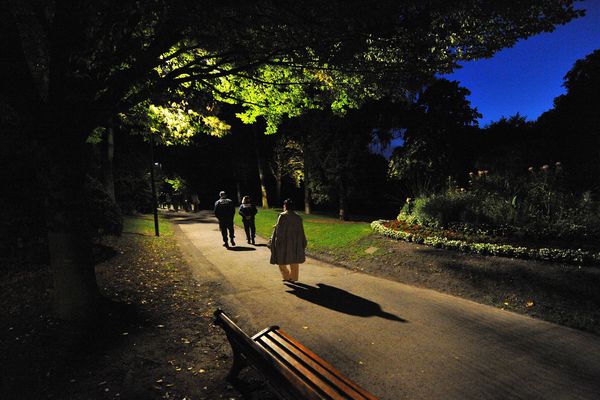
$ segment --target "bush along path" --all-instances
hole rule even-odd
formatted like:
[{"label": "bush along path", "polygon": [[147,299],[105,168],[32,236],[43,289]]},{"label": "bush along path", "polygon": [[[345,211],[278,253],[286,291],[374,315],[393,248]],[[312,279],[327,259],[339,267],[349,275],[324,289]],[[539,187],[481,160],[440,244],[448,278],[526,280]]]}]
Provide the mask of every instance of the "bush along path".
[{"label": "bush along path", "polygon": [[425,235],[418,233],[413,233],[398,227],[394,228],[390,227],[390,221],[380,220],[371,222],[371,226],[373,230],[381,234],[394,239],[428,245],[438,248],[449,250],[456,250],[464,252],[485,255],[558,262],[576,265],[595,265],[600,264],[600,253],[578,249],[538,248],[531,248],[506,244],[473,242],[457,239],[451,239],[441,235]]},{"label": "bush along path", "polygon": [[238,399],[242,396],[224,380],[231,363],[229,346],[221,329],[212,325],[218,283],[195,282],[178,248],[169,223],[161,222],[161,237],[154,237],[152,219],[139,217],[126,219],[123,235],[119,238],[105,238],[98,250],[98,257],[105,260],[96,266],[99,287],[107,303],[103,314],[91,325],[75,325],[52,319],[48,309],[49,274],[44,266],[30,272],[6,271],[6,278],[0,284],[0,304],[7,313],[0,317],[0,349],[5,367],[1,381],[0,391],[6,398],[37,399]]}]

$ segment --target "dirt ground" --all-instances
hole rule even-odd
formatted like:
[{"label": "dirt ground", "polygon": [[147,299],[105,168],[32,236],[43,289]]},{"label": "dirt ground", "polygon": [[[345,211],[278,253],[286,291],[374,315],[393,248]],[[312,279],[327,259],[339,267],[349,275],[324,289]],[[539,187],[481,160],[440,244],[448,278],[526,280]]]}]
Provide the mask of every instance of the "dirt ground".
[{"label": "dirt ground", "polygon": [[[23,263],[14,265],[4,264],[0,271],[0,305],[4,312],[0,314],[0,353],[2,357],[0,376],[0,398],[6,399],[241,399],[243,395],[224,380],[231,362],[231,350],[221,329],[212,324],[212,314],[218,306],[219,284],[194,281],[173,237],[158,238],[126,232],[121,238],[107,238],[97,252],[98,264],[96,268],[100,290],[107,301],[102,314],[92,325],[78,325],[58,321],[49,316],[50,274],[46,266]],[[358,244],[369,251],[358,257],[350,250],[343,255],[319,254],[313,255],[350,268],[410,284],[452,294],[486,304],[600,334],[600,268],[563,266],[555,264],[470,255],[431,248],[372,235]],[[251,398],[272,398],[264,388]],[[257,377],[250,372],[243,377],[252,384],[258,383]]]},{"label": "dirt ground", "polygon": [[1,281],[0,304],[5,312],[0,319],[0,352],[2,360],[0,399],[237,399],[243,396],[223,379],[230,368],[231,356],[229,345],[221,328],[212,325],[212,314],[216,308],[214,297],[219,288],[193,281],[189,268],[182,259],[173,237],[157,238],[126,232],[120,239],[106,239],[103,247],[99,248],[98,257],[106,260],[96,265],[98,284],[103,295],[108,301],[102,316],[91,325],[70,324],[51,319],[49,307],[49,272],[44,266],[28,266],[27,270],[8,268]]}]

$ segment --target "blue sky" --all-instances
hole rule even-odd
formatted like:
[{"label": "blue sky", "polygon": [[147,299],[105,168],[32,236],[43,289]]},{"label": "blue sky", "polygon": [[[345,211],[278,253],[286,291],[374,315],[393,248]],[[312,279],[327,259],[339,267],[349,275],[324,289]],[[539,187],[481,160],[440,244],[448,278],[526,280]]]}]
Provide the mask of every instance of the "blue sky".
[{"label": "blue sky", "polygon": [[481,127],[504,116],[511,116],[518,112],[533,121],[542,113],[552,108],[554,98],[566,91],[562,86],[564,76],[571,68],[575,61],[600,48],[600,0],[586,0],[575,3],[577,9],[587,9],[586,16],[575,20],[563,26],[558,26],[552,33],[543,33],[518,42],[513,47],[502,50],[489,59],[478,60],[464,63],[462,68],[444,77],[451,80],[456,80],[471,91],[470,101],[483,115],[479,122]]}]

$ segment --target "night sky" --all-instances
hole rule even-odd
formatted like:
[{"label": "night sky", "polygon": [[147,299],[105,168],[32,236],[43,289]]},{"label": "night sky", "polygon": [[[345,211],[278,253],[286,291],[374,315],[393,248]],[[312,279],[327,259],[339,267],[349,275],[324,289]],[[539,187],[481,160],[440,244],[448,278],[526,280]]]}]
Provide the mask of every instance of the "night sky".
[{"label": "night sky", "polygon": [[479,122],[482,127],[492,121],[496,121],[503,116],[510,117],[518,112],[531,120],[535,120],[538,116],[552,107],[554,98],[566,92],[562,85],[564,76],[571,68],[576,60],[582,58],[600,47],[600,0],[586,0],[575,4],[576,8],[587,10],[585,17],[574,20],[550,33],[543,33],[518,42],[514,47],[502,50],[492,58],[468,62],[460,69],[444,78],[458,81],[472,92],[470,98],[472,105],[476,107],[483,116]]}]

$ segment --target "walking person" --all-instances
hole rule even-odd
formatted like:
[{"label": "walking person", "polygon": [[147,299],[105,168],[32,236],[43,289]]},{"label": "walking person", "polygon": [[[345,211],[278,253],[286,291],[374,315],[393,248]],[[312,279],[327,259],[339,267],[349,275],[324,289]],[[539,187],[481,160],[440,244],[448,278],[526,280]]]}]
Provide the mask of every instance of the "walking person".
[{"label": "walking person", "polygon": [[[305,249],[307,245],[307,240],[305,234],[301,217],[293,211],[293,204],[291,199],[286,199],[283,205],[284,211],[280,213],[271,238],[271,253],[270,264],[278,264],[283,280],[295,282],[299,279],[299,264],[305,262]],[[287,265],[291,268],[288,270]]]},{"label": "walking person", "polygon": [[255,205],[252,204],[250,196],[244,196],[241,203],[239,210],[239,214],[242,218],[243,224],[247,239],[247,243],[255,244],[256,227],[255,226],[255,217],[257,213],[257,209]]},{"label": "walking person", "polygon": [[220,199],[215,202],[214,213],[219,222],[219,226],[222,236],[224,242],[223,246],[228,247],[227,233],[229,232],[229,238],[232,246],[235,246],[234,235],[234,228],[233,223],[235,212],[235,208],[232,200],[228,198],[226,192],[222,191],[219,194]]}]

